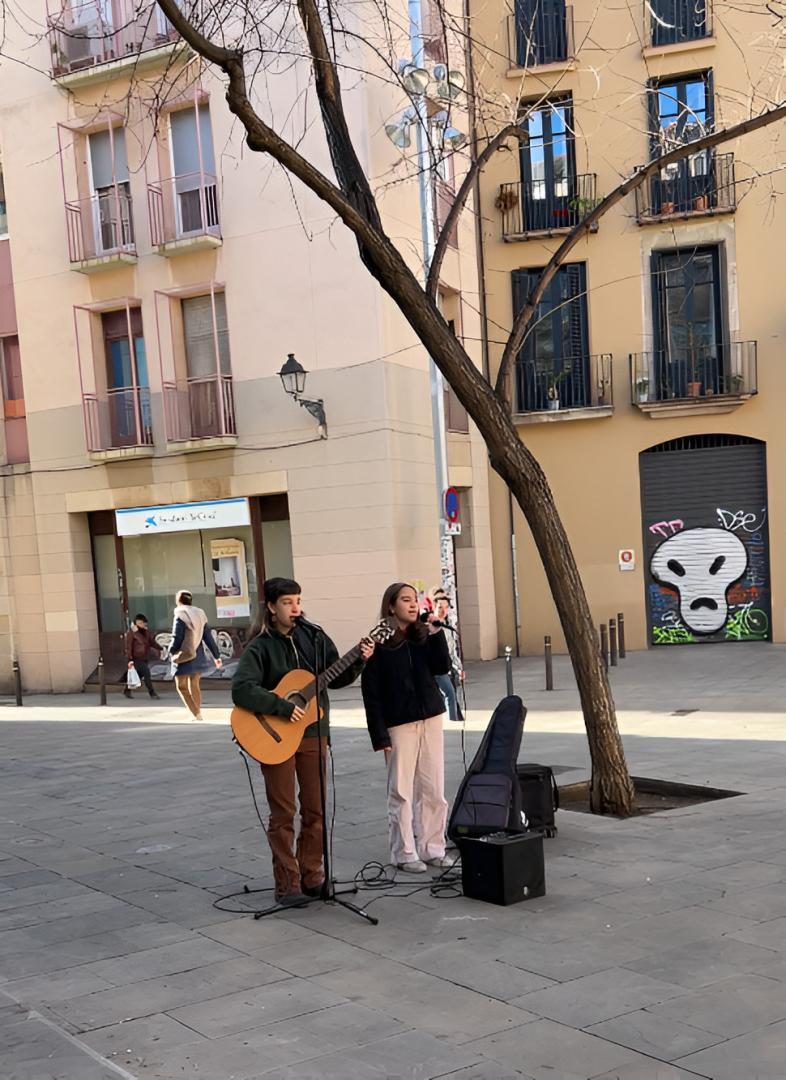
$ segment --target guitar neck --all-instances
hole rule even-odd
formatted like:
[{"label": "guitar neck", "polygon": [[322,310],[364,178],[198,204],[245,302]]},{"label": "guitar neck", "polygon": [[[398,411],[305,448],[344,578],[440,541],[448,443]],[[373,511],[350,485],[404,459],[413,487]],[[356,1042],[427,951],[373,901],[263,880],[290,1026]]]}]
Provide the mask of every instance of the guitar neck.
[{"label": "guitar neck", "polygon": [[332,681],[342,674],[354,664],[360,656],[360,646],[357,645],[347,653],[332,664],[325,672],[321,673],[318,680],[320,693],[329,686]]}]

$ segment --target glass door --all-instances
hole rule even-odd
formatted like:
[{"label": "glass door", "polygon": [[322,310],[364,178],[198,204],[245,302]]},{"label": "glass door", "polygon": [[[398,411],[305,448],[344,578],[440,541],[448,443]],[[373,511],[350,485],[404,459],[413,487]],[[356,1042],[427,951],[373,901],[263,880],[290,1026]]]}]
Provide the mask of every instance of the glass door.
[{"label": "glass door", "polygon": [[524,232],[547,230],[570,226],[573,215],[571,205],[576,196],[573,134],[572,129],[572,102],[568,99],[549,103],[532,111],[525,121],[530,139],[522,145],[520,154]]},{"label": "glass door", "polygon": [[666,399],[704,396],[726,392],[728,377],[720,293],[719,252],[717,247],[655,254],[655,283],[657,306],[656,342],[657,374],[661,397]]}]

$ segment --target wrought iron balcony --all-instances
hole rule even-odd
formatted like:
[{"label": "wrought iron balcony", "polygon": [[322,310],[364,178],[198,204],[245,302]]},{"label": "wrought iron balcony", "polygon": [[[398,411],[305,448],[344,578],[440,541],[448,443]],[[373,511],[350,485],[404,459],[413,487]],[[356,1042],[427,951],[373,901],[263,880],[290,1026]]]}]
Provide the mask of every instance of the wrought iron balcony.
[{"label": "wrought iron balcony", "polygon": [[744,399],[757,393],[757,341],[720,343],[676,350],[635,353],[630,355],[632,402],[640,407],[675,401],[714,404],[720,399]]},{"label": "wrought iron balcony", "polygon": [[72,265],[88,268],[93,259],[99,264],[111,257],[125,256],[133,259],[136,255],[135,238],[131,196],[126,185],[117,184],[90,197],[65,204],[69,259]]},{"label": "wrought iron balcony", "polygon": [[522,11],[521,4],[516,3],[517,10],[507,18],[508,58],[511,67],[527,69],[571,60],[575,57],[573,8],[569,6],[550,12],[539,11],[533,15]]},{"label": "wrought iron balcony", "polygon": [[132,0],[112,0],[111,4],[103,0],[64,0],[47,18],[53,78],[62,78],[77,72],[85,72],[100,65],[125,59],[135,59],[145,52],[177,42],[180,38],[156,3],[141,4]]},{"label": "wrought iron balcony", "polygon": [[650,42],[652,46],[665,46],[700,40],[713,36],[713,11],[712,0],[649,0],[646,6],[649,15],[650,27]]},{"label": "wrought iron balcony", "polygon": [[582,174],[548,183],[544,180],[521,181],[502,184],[495,205],[502,215],[502,237],[506,240],[522,239],[529,236],[568,231],[583,220],[597,204],[596,191],[597,174]]},{"label": "wrought iron balcony", "polygon": [[196,246],[217,246],[221,241],[218,190],[216,176],[208,173],[193,173],[170,177],[148,185],[148,203],[152,244],[165,254],[172,253],[180,248],[191,250]]},{"label": "wrought iron balcony", "polygon": [[172,443],[236,436],[236,425],[232,376],[227,375],[202,377],[164,384],[164,400],[167,440]]},{"label": "wrought iron balcony", "polygon": [[736,208],[734,153],[715,154],[710,151],[704,151],[664,168],[635,190],[637,217],[640,224],[676,218],[702,216],[734,212]]},{"label": "wrought iron balcony", "polygon": [[518,413],[540,413],[582,409],[609,409],[613,407],[613,379],[611,354],[598,354],[562,358],[558,360],[518,360],[515,371],[516,387],[516,409]]},{"label": "wrought iron balcony", "polygon": [[145,387],[127,387],[107,390],[102,393],[83,393],[83,406],[86,442],[88,451],[92,453],[119,450],[138,450],[142,448],[152,448],[153,442],[150,390]]}]

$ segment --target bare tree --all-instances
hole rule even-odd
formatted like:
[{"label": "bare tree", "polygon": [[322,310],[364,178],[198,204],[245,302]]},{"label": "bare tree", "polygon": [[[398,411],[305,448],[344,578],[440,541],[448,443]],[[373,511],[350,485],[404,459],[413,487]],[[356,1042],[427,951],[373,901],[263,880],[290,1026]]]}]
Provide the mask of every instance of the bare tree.
[{"label": "bare tree", "polygon": [[[522,310],[515,317],[494,386],[478,370],[440,313],[436,298],[441,266],[450,234],[465,207],[480,172],[493,154],[512,140],[526,137],[514,114],[489,133],[495,119],[491,108],[481,118],[486,140],[467,171],[437,243],[426,283],[421,281],[385,231],[375,195],[353,142],[342,96],[342,80],[358,71],[339,59],[335,38],[356,39],[359,35],[343,26],[329,0],[323,8],[316,0],[297,0],[298,35],[279,29],[295,6],[272,4],[263,11],[256,7],[216,3],[208,7],[181,8],[176,0],[156,0],[163,12],[190,47],[225,77],[227,106],[242,124],[249,149],[267,155],[328,205],[355,237],[364,266],[392,298],[468,412],[485,441],[491,463],[520,505],[542,560],[567,643],[580,694],[592,761],[590,804],[595,812],[629,815],[634,809],[634,794],[618,729],[610,685],[601,661],[590,610],[571,546],[544,472],[521,439],[513,421],[507,388],[510,369],[535,321],[538,305],[556,272],[581,239],[614,207],[666,165],[769,125],[786,116],[784,104],[675,148],[627,177],[576,225],[553,254]],[[328,176],[253,105],[249,86],[263,58],[271,57],[308,59],[334,175]],[[273,46],[263,42],[266,17],[276,26]],[[390,24],[389,39],[405,37],[406,30]],[[361,34],[361,45],[378,53]]]}]

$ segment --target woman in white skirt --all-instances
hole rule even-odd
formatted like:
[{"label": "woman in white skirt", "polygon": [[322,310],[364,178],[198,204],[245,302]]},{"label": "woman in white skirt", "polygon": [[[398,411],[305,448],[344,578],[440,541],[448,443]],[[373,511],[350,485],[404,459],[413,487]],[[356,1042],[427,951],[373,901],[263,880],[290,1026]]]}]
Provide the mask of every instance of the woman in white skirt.
[{"label": "woman in white skirt", "polygon": [[417,591],[412,586],[401,582],[390,585],[383,597],[380,614],[396,628],[395,636],[385,645],[378,646],[362,672],[362,693],[373,750],[385,752],[387,767],[387,794],[391,862],[404,872],[425,873],[428,866],[443,867],[453,865],[445,856],[445,829],[448,808],[444,793],[443,715],[445,703],[434,676],[449,673],[451,662],[444,631],[420,621]]}]

